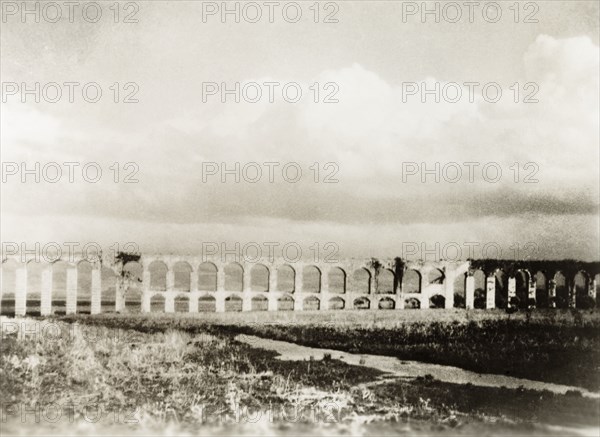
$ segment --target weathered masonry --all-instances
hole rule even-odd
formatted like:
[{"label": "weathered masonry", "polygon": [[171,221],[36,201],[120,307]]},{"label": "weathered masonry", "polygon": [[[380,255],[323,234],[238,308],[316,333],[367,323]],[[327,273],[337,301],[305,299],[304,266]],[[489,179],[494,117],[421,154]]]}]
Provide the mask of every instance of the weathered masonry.
[{"label": "weathered masonry", "polygon": [[444,262],[414,262],[388,259],[379,261],[350,259],[336,263],[286,263],[282,261],[249,263],[241,262],[224,262],[184,256],[143,256],[139,260],[119,267],[108,267],[106,262],[91,263],[83,259],[67,262],[61,259],[49,264],[32,261],[24,263],[17,258],[3,259],[0,311],[17,315],[34,314],[48,315],[56,312],[96,314],[109,311],[173,312],[282,311],[367,309],[376,310],[399,310],[419,308],[505,308],[509,305],[521,307],[575,307],[588,308],[596,305],[597,290],[600,285],[600,263],[550,262],[533,261],[491,267],[492,261]]}]

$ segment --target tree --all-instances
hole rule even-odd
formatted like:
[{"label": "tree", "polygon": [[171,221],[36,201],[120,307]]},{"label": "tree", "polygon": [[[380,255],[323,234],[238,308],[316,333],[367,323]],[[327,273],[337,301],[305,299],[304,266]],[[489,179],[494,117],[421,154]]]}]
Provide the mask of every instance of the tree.
[{"label": "tree", "polygon": [[374,273],[373,277],[374,281],[374,288],[373,292],[377,294],[379,287],[378,285],[379,275],[382,265],[381,263],[378,259],[374,258],[370,258],[372,259],[368,262],[368,266]]},{"label": "tree", "polygon": [[394,267],[395,279],[396,283],[394,285],[394,289],[396,290],[400,289],[402,285],[402,281],[404,272],[404,268],[405,264],[403,260],[399,257],[395,257],[397,258],[394,258]]},{"label": "tree", "polygon": [[[125,269],[125,266],[130,262],[139,262],[142,254],[137,254],[119,251],[115,256],[113,263],[113,267],[117,273],[117,293],[119,293],[119,301],[124,303],[127,292],[132,284],[138,282],[142,282],[141,278],[133,276],[131,271]],[[126,308],[124,304],[122,308],[118,308],[116,309],[125,311]]]}]

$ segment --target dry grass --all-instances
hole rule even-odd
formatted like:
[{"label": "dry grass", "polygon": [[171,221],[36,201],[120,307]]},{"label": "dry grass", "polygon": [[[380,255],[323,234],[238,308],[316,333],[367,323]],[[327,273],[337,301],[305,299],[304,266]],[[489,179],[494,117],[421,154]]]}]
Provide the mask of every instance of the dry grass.
[{"label": "dry grass", "polygon": [[[509,432],[540,432],[540,427],[526,425],[541,411],[546,411],[544,420],[558,424],[567,419],[576,423],[590,424],[589,411],[598,407],[597,402],[574,397],[526,392],[516,395],[511,391],[444,384],[426,379],[421,381],[380,381],[380,372],[359,366],[351,366],[335,360],[287,362],[274,359],[274,354],[234,342],[232,334],[196,318],[103,315],[98,317],[77,316],[66,320],[2,319],[3,337],[0,346],[0,384],[7,421],[3,426],[3,434],[22,431],[31,434],[84,434],[127,433],[141,435],[210,435],[226,433],[249,435],[314,435],[431,434],[452,430],[456,434],[488,433],[491,429]],[[52,424],[43,414],[50,404],[63,407],[63,416]],[[18,410],[42,408],[41,423],[35,423],[35,414],[28,413],[23,424]],[[104,414],[95,422],[95,408],[100,406]],[[25,323],[17,333],[10,333],[15,324]],[[482,399],[499,399],[498,403],[485,404]],[[478,411],[472,407],[478,403],[485,407]],[[68,406],[72,406],[72,421]]]}]

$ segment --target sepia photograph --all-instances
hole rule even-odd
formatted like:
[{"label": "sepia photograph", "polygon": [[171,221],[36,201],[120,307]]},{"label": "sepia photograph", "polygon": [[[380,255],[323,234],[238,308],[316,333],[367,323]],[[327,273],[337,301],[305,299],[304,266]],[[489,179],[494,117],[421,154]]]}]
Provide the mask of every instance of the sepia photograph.
[{"label": "sepia photograph", "polygon": [[0,244],[0,436],[339,437],[600,436],[600,0],[405,1],[401,0],[94,0],[0,0]]}]

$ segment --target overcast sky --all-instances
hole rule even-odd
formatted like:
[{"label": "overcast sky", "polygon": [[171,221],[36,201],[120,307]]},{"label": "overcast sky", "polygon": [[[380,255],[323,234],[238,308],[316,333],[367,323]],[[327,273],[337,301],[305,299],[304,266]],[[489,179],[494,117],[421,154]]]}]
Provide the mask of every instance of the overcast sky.
[{"label": "overcast sky", "polygon": [[[418,15],[402,22],[402,2],[338,2],[337,23],[314,23],[310,3],[302,3],[303,17],[296,23],[287,23],[276,10],[274,23],[221,22],[217,15],[202,19],[202,2],[139,2],[138,23],[113,23],[109,3],[103,3],[103,20],[89,24],[77,16],[73,23],[23,22],[9,15],[1,25],[1,74],[3,83],[98,82],[104,93],[99,103],[86,103],[76,91],[75,102],[20,102],[20,95],[3,95],[1,131],[3,162],[58,162],[99,163],[104,173],[97,184],[85,182],[78,169],[71,184],[65,174],[59,183],[20,181],[19,176],[8,176],[2,187],[2,240],[19,242],[94,241],[106,245],[135,241],[143,251],[198,253],[202,242],[298,242],[303,247],[335,241],[342,257],[401,256],[402,243],[499,243],[511,258],[511,245],[532,242],[539,247],[535,257],[598,260],[599,134],[599,2],[538,2],[537,23],[515,23],[509,2],[502,2],[503,18],[489,24],[476,9],[473,23],[422,22]],[[221,102],[218,95],[202,100],[203,83],[268,82],[298,82],[305,93],[299,103],[287,103],[276,88],[274,103]],[[497,82],[504,93],[499,103],[485,102],[478,87],[471,103],[465,93],[459,102],[422,103],[417,95],[403,100],[403,83]],[[218,175],[202,180],[202,162],[249,163],[279,162],[272,184],[265,173],[259,183],[220,181]],[[425,181],[418,174],[403,181],[403,163],[476,163],[474,182],[465,173],[458,183]],[[111,84],[136,82],[138,103],[113,103]],[[129,173],[123,164],[136,162],[138,183],[115,183],[109,165],[120,163],[119,180]],[[312,102],[311,84],[320,83],[320,101],[329,93],[322,87],[329,82],[337,84],[336,103]],[[298,163],[304,172],[297,184],[284,181],[280,169],[288,162]],[[504,171],[496,184],[482,178],[481,168],[492,161]],[[536,83],[535,103],[524,103],[524,83]],[[520,83],[520,103],[514,103],[511,84]],[[321,166],[317,184],[310,166],[316,162]],[[321,181],[334,169],[336,184]],[[520,163],[519,181],[515,183],[514,163]],[[522,180],[535,169],[534,184]],[[129,92],[121,89],[120,100]]]}]

